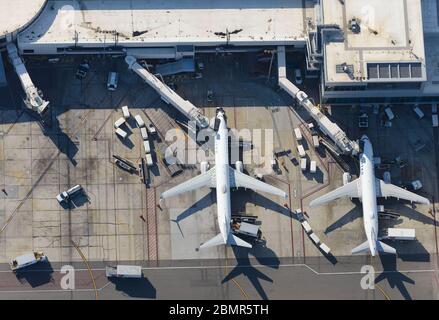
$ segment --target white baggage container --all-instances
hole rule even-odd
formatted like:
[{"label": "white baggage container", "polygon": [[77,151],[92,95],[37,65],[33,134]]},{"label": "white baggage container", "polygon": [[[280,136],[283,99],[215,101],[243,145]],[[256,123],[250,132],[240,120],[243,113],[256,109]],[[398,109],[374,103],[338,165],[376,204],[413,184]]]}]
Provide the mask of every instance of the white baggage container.
[{"label": "white baggage container", "polygon": [[122,109],[123,116],[126,120],[127,119],[130,117],[130,113],[128,107],[129,106],[123,106]]},{"label": "white baggage container", "polygon": [[328,254],[330,253],[330,249],[326,244],[322,243],[320,246],[320,249],[324,252],[326,253],[324,254]]},{"label": "white baggage container", "polygon": [[119,128],[120,126],[126,122],[125,118],[123,117],[122,117],[118,119],[114,124],[115,129]]},{"label": "white baggage container", "polygon": [[126,132],[120,128],[117,128],[115,132],[118,135],[123,139],[125,139],[127,136],[127,132]]},{"label": "white baggage container", "polygon": [[307,167],[307,160],[306,158],[302,158],[300,162],[301,169],[302,171],[306,171]]},{"label": "white baggage container", "polygon": [[144,127],[145,125],[145,124],[141,116],[139,115],[135,115],[135,120],[139,128]]},{"label": "white baggage container", "polygon": [[320,243],[320,240],[318,236],[314,233],[312,233],[309,235],[312,241],[317,245],[321,244]]},{"label": "white baggage container", "polygon": [[310,225],[307,221],[304,221],[301,223],[303,228],[307,234],[313,231],[312,230],[312,229]]},{"label": "white baggage container", "polygon": [[296,139],[300,141],[300,139],[301,141],[303,137],[301,132],[299,128],[295,128],[294,131]]},{"label": "white baggage container", "polygon": [[147,140],[143,142],[144,146],[145,154],[150,154],[151,152],[150,145],[148,140]]},{"label": "white baggage container", "polygon": [[318,148],[320,145],[318,136],[314,135],[312,137],[313,142],[313,146],[316,148]]},{"label": "white baggage container", "polygon": [[148,140],[148,133],[146,128],[145,127],[141,127],[143,128],[140,128],[141,135],[143,140]]},{"label": "white baggage container", "polygon": [[394,228],[388,228],[387,230],[387,234],[386,238],[388,239],[397,240],[415,240],[416,238],[415,229]]},{"label": "white baggage container", "polygon": [[298,145],[297,148],[300,158],[301,156],[302,158],[306,156],[306,154],[303,146],[302,145]]},{"label": "white baggage container", "polygon": [[310,164],[310,172],[312,173],[316,173],[317,166],[316,165],[316,161],[311,161]]},{"label": "white baggage container", "polygon": [[433,114],[436,114],[437,113],[438,105],[436,104],[432,104],[431,109]]},{"label": "white baggage container", "polygon": [[154,165],[151,154],[146,154],[146,156],[145,157],[147,166],[150,167]]}]

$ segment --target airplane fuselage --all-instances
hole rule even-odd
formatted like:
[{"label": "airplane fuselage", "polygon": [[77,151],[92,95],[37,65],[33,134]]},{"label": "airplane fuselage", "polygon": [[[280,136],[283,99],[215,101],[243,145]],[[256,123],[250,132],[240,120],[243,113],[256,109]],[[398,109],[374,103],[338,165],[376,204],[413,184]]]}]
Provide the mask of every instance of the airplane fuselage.
[{"label": "airplane fuselage", "polygon": [[376,256],[377,250],[378,217],[377,206],[376,183],[373,159],[373,148],[367,136],[363,136],[360,140],[364,143],[363,152],[360,156],[360,170],[362,198],[361,197],[362,205],[364,226],[366,235],[372,256]]},{"label": "airplane fuselage", "polygon": [[225,244],[230,231],[231,215],[231,199],[230,192],[229,171],[228,136],[228,131],[224,112],[221,111],[216,115],[220,123],[217,131],[215,135],[215,153],[216,175],[216,185],[217,207],[219,229],[224,239]]}]

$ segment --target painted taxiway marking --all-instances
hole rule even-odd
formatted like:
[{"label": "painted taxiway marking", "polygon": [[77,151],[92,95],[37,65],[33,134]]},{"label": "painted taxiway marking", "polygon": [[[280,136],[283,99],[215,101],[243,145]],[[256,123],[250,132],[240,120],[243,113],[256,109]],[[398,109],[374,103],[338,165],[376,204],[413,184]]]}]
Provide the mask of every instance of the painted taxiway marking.
[{"label": "painted taxiway marking", "polygon": [[[346,275],[365,274],[360,271],[332,272],[320,272],[305,264],[290,264],[272,265],[268,264],[264,265],[258,264],[253,265],[230,265],[229,268],[267,268],[271,269],[275,267],[277,268],[300,267],[304,267],[308,269],[312,272],[318,275]],[[205,269],[221,269],[225,266],[215,265],[213,266],[185,266],[177,267],[179,266],[167,267],[142,267],[142,270],[164,270]],[[433,273],[438,271],[434,269],[410,269],[408,270],[376,270],[375,273]],[[105,271],[105,268],[91,268],[92,271]],[[50,270],[33,270],[27,272],[47,272]],[[79,268],[75,268],[75,271],[88,271],[88,269]],[[11,270],[0,270],[0,273],[11,273]],[[50,271],[56,272],[60,272],[60,269],[51,269]]]}]

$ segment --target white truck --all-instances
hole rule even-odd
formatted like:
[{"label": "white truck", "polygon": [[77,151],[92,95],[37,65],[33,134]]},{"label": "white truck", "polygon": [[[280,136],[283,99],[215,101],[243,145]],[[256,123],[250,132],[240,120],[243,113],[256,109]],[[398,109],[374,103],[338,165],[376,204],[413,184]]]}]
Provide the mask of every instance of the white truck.
[{"label": "white truck", "polygon": [[315,162],[314,160],[310,162],[310,173],[316,173],[317,167],[316,160]]},{"label": "white truck", "polygon": [[45,256],[43,252],[34,252],[25,254],[22,255],[17,257],[9,263],[12,271],[16,271],[18,270],[37,263],[43,261],[47,261],[47,257]]},{"label": "white truck", "polygon": [[395,117],[393,112],[391,108],[390,107],[386,107],[384,111],[389,121],[392,121]]},{"label": "white truck", "polygon": [[138,115],[134,115],[136,116],[134,117],[137,124],[139,128],[141,128],[145,126],[145,124],[141,116],[137,114]]},{"label": "white truck", "polygon": [[122,278],[142,278],[142,270],[141,266],[123,265],[117,265],[116,267],[108,266],[106,268],[106,275],[109,279],[111,277]]},{"label": "white truck", "polygon": [[120,117],[114,124],[114,128],[116,129],[118,128],[126,122],[126,119],[124,117]]},{"label": "white truck", "polygon": [[122,106],[121,110],[122,109],[123,116],[125,119],[129,119],[130,117],[130,113],[129,111],[128,106]]},{"label": "white truck", "polygon": [[240,223],[235,224],[235,230],[234,228],[235,233],[240,234],[241,234],[256,238],[259,236],[259,226],[258,226],[254,224],[244,222],[240,222]]},{"label": "white truck", "polygon": [[146,141],[144,140],[148,140],[148,133],[146,128],[145,127],[141,127],[143,128],[140,128],[141,135],[143,140]]},{"label": "white truck", "polygon": [[150,167],[152,167],[154,165],[153,160],[151,154],[146,154],[145,158],[147,166]]},{"label": "white truck", "polygon": [[413,109],[413,110],[416,114],[419,119],[422,119],[424,117],[424,113],[423,112],[420,108],[419,105],[415,105]]},{"label": "white truck", "polygon": [[144,146],[145,154],[150,154],[151,152],[150,145],[148,140],[144,141],[143,142]]},{"label": "white truck", "polygon": [[416,236],[415,229],[395,228],[388,228],[385,232],[384,236],[380,238],[385,239],[393,240],[408,241],[412,241],[416,239]]},{"label": "white truck", "polygon": [[57,201],[61,204],[61,203],[66,202],[72,197],[76,194],[82,191],[83,189],[81,185],[75,185],[75,186],[61,193],[56,196]]},{"label": "white truck", "polygon": [[319,139],[317,135],[313,135],[312,138],[314,148],[318,148],[320,146]]},{"label": "white truck", "polygon": [[126,131],[122,130],[121,128],[117,128],[115,131],[115,133],[123,139],[125,139],[127,136],[128,135]]},{"label": "white truck", "polygon": [[295,136],[298,141],[302,140],[303,137],[301,132],[299,128],[295,128],[294,130]]},{"label": "white truck", "polygon": [[307,160],[306,158],[302,158],[300,161],[300,165],[301,169],[303,172],[306,171],[307,167]]},{"label": "white truck", "polygon": [[298,145],[297,148],[299,155],[302,158],[306,156],[306,154],[304,148],[302,145]]}]

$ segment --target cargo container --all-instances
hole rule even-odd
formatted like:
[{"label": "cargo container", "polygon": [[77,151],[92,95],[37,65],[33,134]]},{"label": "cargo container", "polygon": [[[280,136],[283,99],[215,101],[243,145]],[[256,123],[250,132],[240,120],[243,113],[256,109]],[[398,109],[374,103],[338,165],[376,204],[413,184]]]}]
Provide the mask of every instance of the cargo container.
[{"label": "cargo container", "polygon": [[141,116],[139,115],[135,115],[135,117],[134,117],[137,124],[139,128],[144,127],[145,125],[145,124]]},{"label": "cargo container", "polygon": [[126,122],[126,119],[123,117],[119,118],[114,124],[114,128],[116,129],[118,128]]},{"label": "cargo container", "polygon": [[127,136],[127,132],[126,132],[120,128],[117,128],[115,132],[115,133],[123,139],[125,139]]},{"label": "cargo container", "polygon": [[106,268],[106,275],[107,277],[128,278],[142,278],[142,270],[141,266],[123,265],[117,265],[116,267],[108,266]]},{"label": "cargo container", "polygon": [[130,113],[128,107],[129,106],[124,106],[120,109],[122,109],[123,117],[126,119],[130,118]]}]

